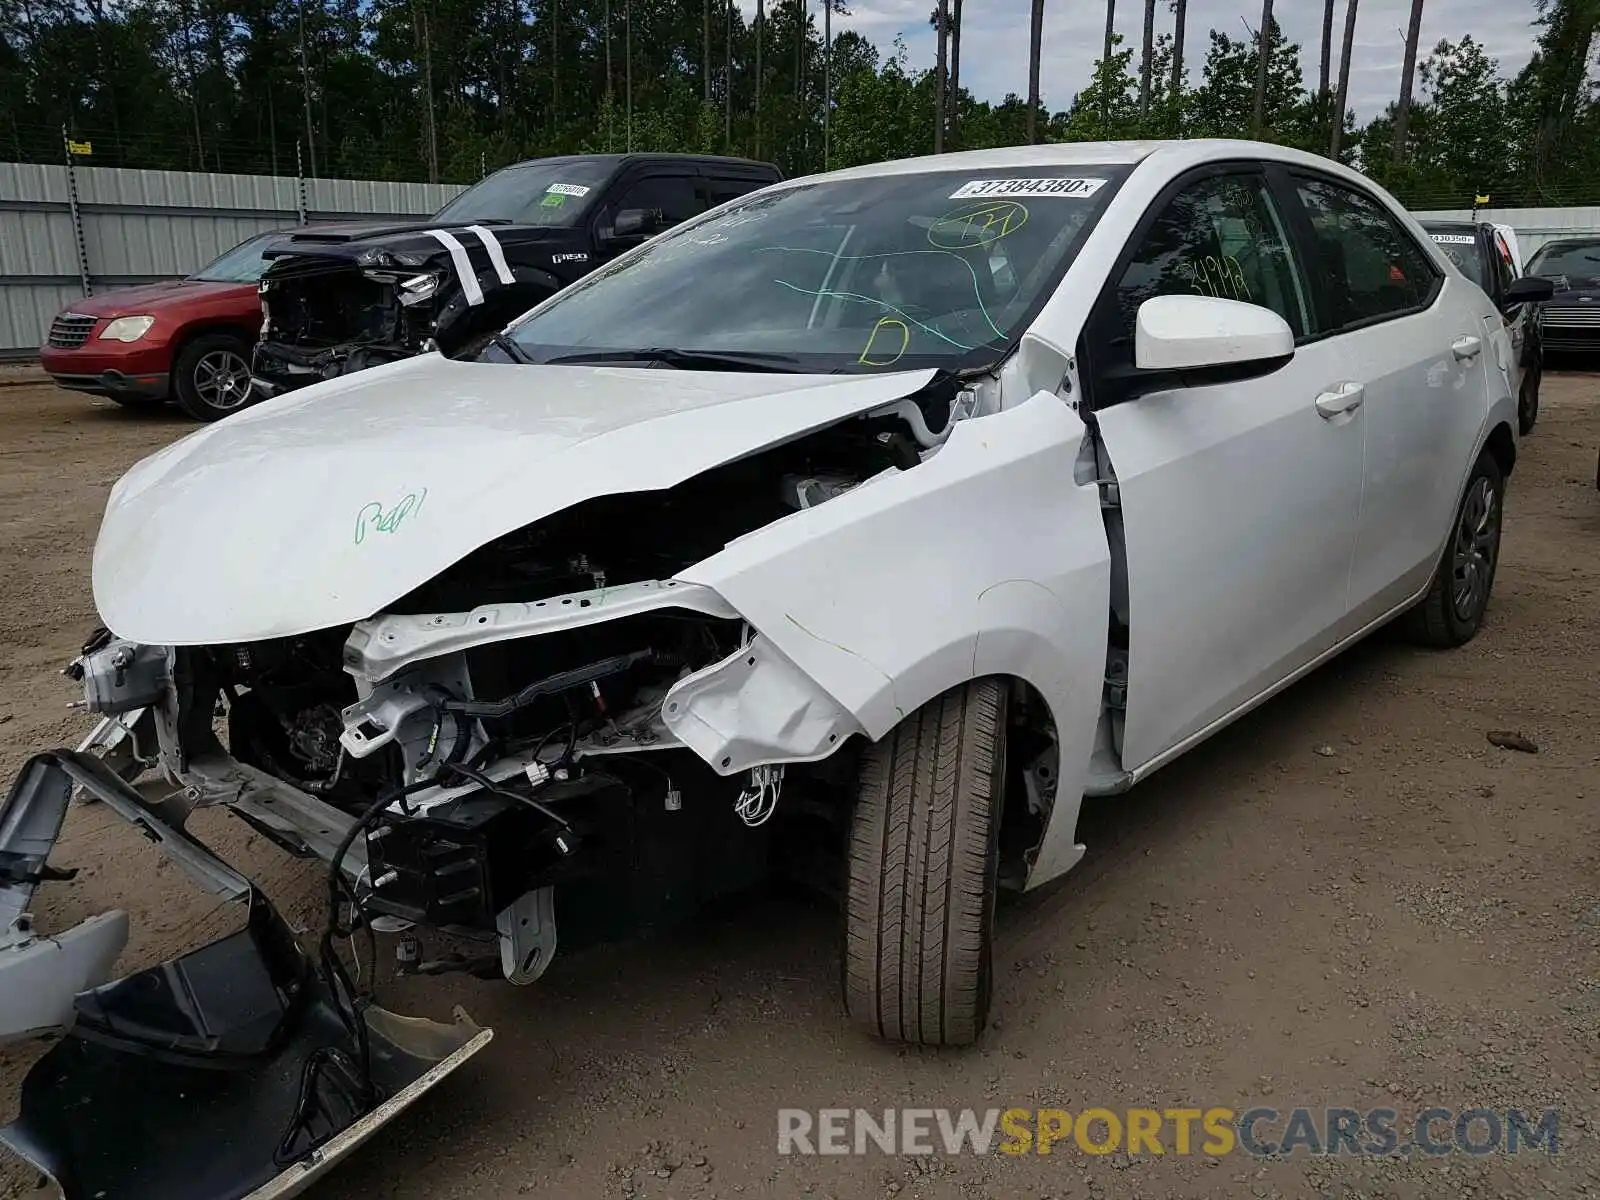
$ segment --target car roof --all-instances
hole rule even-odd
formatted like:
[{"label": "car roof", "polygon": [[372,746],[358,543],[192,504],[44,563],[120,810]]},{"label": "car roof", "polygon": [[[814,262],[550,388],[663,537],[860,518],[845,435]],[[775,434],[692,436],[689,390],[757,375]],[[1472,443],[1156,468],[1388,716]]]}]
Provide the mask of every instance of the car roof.
[{"label": "car roof", "polygon": [[1468,221],[1429,219],[1431,220],[1418,220],[1421,227],[1428,231],[1474,233],[1483,228],[1488,223],[1475,223]]},{"label": "car roof", "polygon": [[519,161],[498,169],[503,170],[538,165],[564,164],[581,162],[605,164],[618,168],[630,163],[645,161],[651,162],[672,161],[687,163],[714,163],[743,166],[773,171],[777,169],[774,164],[746,158],[705,154],[663,153],[605,153],[550,156]]},{"label": "car roof", "polygon": [[966,170],[975,171],[1026,168],[1053,168],[1158,165],[1170,176],[1207,163],[1243,159],[1255,159],[1302,167],[1345,178],[1369,188],[1380,186],[1356,171],[1322,156],[1272,143],[1240,139],[1199,139],[1049,143],[930,155],[874,163],[786,181],[775,186],[780,189],[817,183]]}]

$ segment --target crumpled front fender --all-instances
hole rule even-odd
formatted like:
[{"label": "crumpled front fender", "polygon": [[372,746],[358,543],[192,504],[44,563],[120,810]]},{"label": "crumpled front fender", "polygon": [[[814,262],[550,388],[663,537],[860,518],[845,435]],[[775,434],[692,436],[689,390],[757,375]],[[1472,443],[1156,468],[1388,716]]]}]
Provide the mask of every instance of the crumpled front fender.
[{"label": "crumpled front fender", "polygon": [[1060,753],[1058,798],[1030,878],[1030,887],[1066,870],[1082,855],[1073,834],[1101,706],[1109,620],[1110,555],[1096,484],[1075,482],[1075,467],[1087,428],[1065,400],[1043,391],[1016,408],[958,423],[942,449],[912,469],[884,474],[822,504],[769,524],[676,576],[712,589],[730,603],[784,659],[816,684],[869,738],[878,739],[932,697],[974,678],[1001,674],[1026,681],[1042,695],[1054,720]]}]

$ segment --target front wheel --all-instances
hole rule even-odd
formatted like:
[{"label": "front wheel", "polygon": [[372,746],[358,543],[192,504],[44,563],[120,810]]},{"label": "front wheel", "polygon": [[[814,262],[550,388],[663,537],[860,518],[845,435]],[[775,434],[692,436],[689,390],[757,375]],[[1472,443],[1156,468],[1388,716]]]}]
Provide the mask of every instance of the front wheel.
[{"label": "front wheel", "polygon": [[1006,683],[987,678],[957,687],[924,705],[863,754],[850,835],[842,975],[846,1008],[853,1020],[883,1038],[930,1045],[959,1045],[974,1042],[986,1024],[991,988],[991,954],[1005,762]]},{"label": "front wheel", "polygon": [[178,355],[174,368],[174,392],[179,405],[191,418],[206,422],[216,421],[248,405],[253,397],[249,349],[239,337],[223,333],[202,334],[189,342]]},{"label": "front wheel", "polygon": [[1496,460],[1486,449],[1474,466],[1452,526],[1452,530],[1428,593],[1407,615],[1408,632],[1420,644],[1449,649],[1467,643],[1479,630],[1489,601],[1498,562],[1503,508],[1504,478]]}]

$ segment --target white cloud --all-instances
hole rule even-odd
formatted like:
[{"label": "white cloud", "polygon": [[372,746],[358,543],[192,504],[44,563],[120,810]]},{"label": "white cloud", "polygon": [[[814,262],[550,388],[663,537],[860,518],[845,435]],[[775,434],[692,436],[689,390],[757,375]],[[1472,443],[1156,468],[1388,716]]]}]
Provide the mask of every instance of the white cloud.
[{"label": "white cloud", "polygon": [[[964,0],[962,83],[981,98],[997,102],[1008,92],[1026,95],[1030,0]],[[1508,77],[1521,69],[1531,56],[1535,39],[1532,5],[1522,0],[1425,0],[1419,59],[1441,38],[1473,34]],[[1362,121],[1378,113],[1397,96],[1403,59],[1404,34],[1411,0],[1359,0],[1350,83],[1350,104]],[[1105,11],[1101,0],[1046,0],[1041,79],[1043,98],[1052,109],[1063,109],[1085,84],[1102,45]],[[934,38],[928,20],[936,0],[851,0],[852,16],[835,18],[835,29],[855,28],[887,51],[895,35],[905,37],[914,67],[931,67],[935,55]],[[1227,0],[1189,0],[1185,54],[1191,66],[1191,81],[1197,81],[1212,27],[1238,38],[1260,21],[1260,4]],[[1307,83],[1314,87],[1318,76],[1323,5],[1319,0],[1276,0],[1274,13],[1290,39],[1300,43]],[[1143,0],[1117,0],[1116,26],[1129,44],[1137,46],[1142,36]],[[1171,31],[1170,0],[1157,0],[1157,33]],[[1334,71],[1347,0],[1338,0],[1335,18]],[[754,0],[737,0],[743,12],[754,13]],[[813,11],[820,13],[820,0],[811,0]]]}]

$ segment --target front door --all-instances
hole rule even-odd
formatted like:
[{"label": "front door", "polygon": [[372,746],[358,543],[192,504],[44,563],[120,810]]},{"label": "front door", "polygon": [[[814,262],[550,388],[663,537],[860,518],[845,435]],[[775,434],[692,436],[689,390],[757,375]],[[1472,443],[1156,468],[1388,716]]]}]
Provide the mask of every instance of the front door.
[{"label": "front door", "polygon": [[[1260,170],[1242,169],[1181,182],[1153,207],[1091,316],[1086,342],[1098,431],[1114,477],[1127,565],[1126,593],[1120,602],[1128,657],[1120,745],[1122,769],[1134,772],[1256,698],[1334,643],[1343,620],[1361,496],[1364,416],[1359,393],[1346,390],[1351,367],[1327,344],[1306,340],[1315,323],[1314,295],[1290,235],[1290,225]],[[1242,382],[1187,387],[1123,400],[1115,392],[1118,369],[1131,361],[1135,315],[1143,300],[1172,292],[1216,295],[1261,305],[1282,314],[1298,338],[1294,360],[1271,374]]]},{"label": "front door", "polygon": [[[596,245],[601,261],[613,258],[655,235],[704,211],[706,207],[697,176],[681,169],[644,168],[618,181],[592,218]],[[619,213],[636,211],[650,214],[650,225],[640,232],[617,235],[614,226]]]}]

